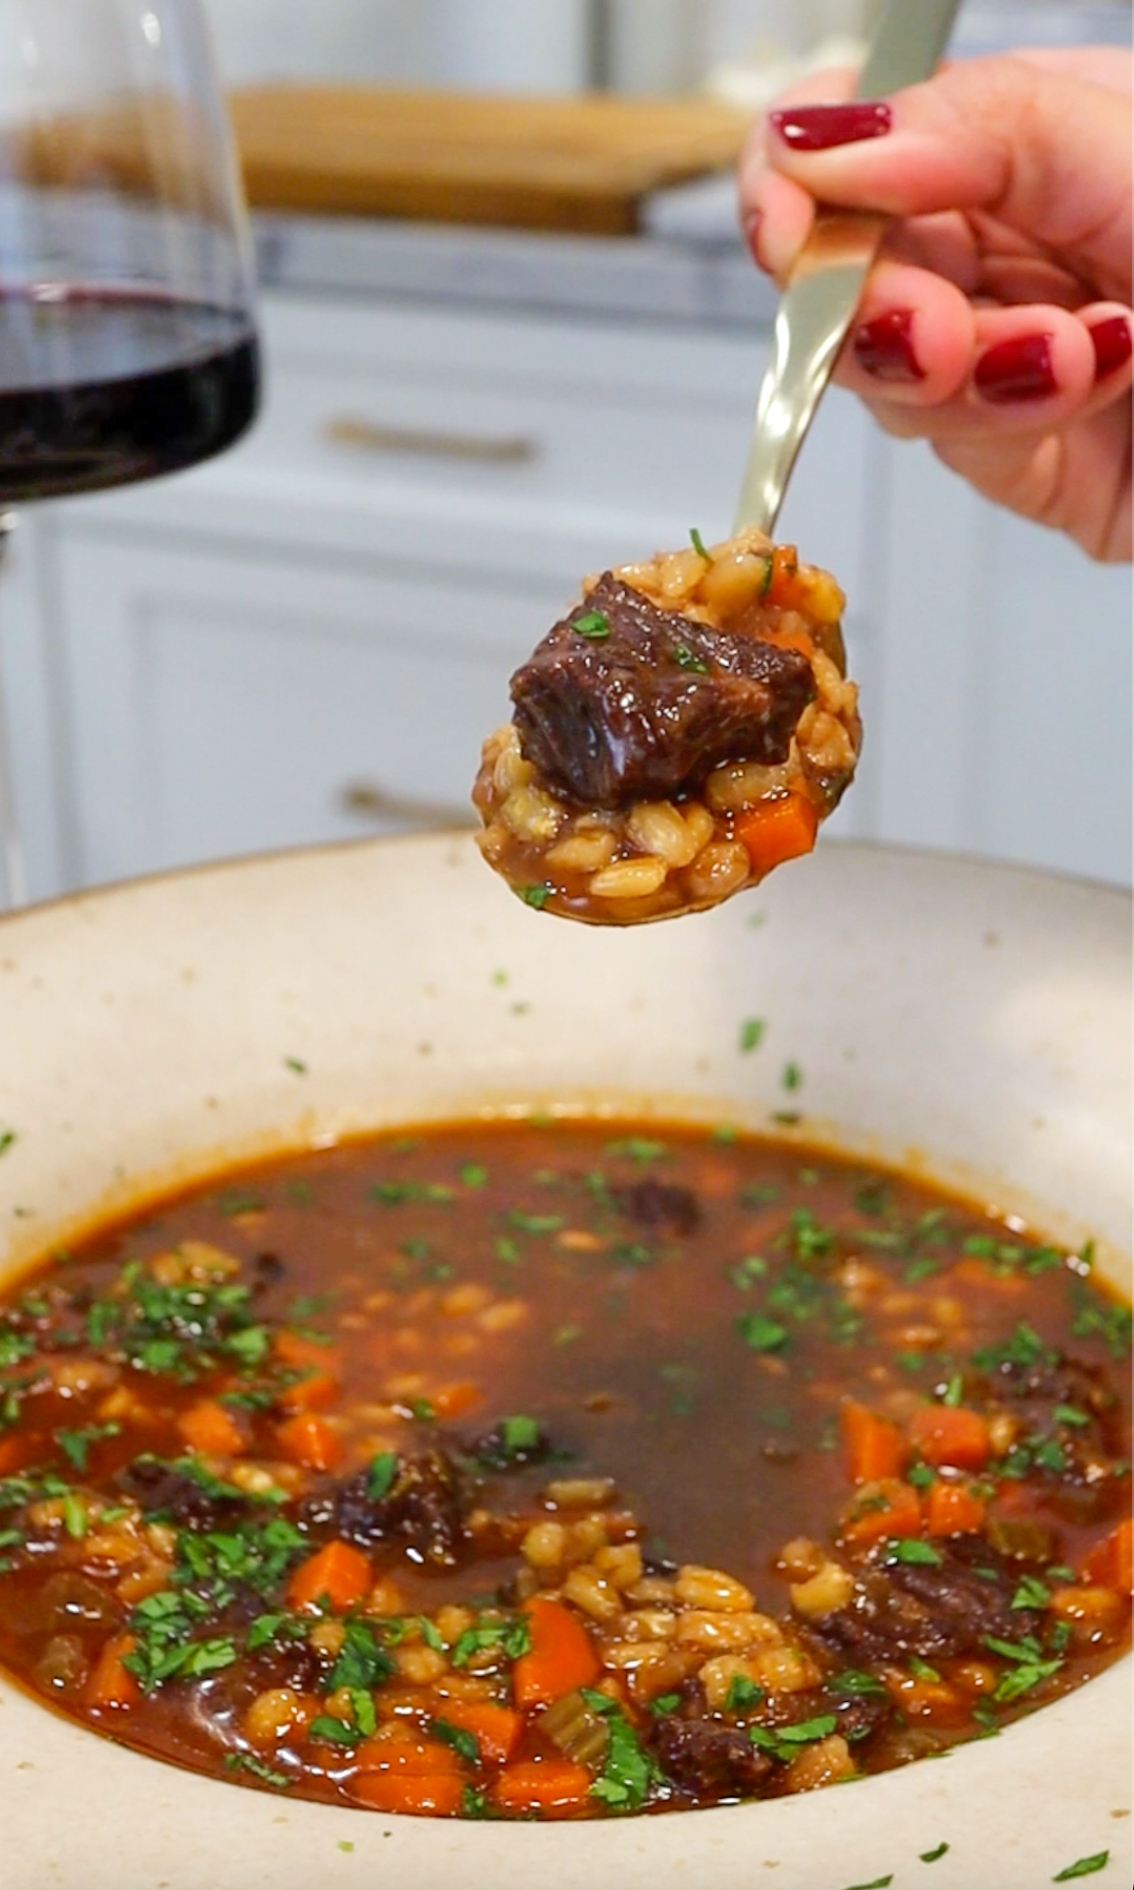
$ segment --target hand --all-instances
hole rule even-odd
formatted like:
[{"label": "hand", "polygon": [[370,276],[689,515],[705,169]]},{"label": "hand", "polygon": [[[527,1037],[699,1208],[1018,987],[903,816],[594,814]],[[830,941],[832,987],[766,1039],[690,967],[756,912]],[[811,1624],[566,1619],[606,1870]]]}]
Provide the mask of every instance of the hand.
[{"label": "hand", "polygon": [[858,321],[840,360],[836,377],[863,397],[886,430],[900,437],[926,436],[940,458],[990,498],[1029,518],[1066,532],[1098,560],[1130,559],[1131,531],[1131,56],[1119,48],[1020,53],[947,65],[933,79],[879,102],[844,106],[855,83],[849,70],[811,75],[753,129],[740,165],[741,208],[757,263],[783,284],[822,204],[883,211],[895,219],[868,284]]}]

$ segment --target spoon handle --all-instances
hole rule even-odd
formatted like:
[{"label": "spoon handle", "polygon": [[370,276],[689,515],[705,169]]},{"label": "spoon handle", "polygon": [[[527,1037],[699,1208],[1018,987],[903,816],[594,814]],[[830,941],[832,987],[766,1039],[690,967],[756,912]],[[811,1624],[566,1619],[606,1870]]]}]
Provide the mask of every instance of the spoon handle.
[{"label": "spoon handle", "polygon": [[[758,397],[751,448],[742,483],[735,530],[754,527],[773,533],[793,466],[859,304],[864,285],[888,221],[882,214],[822,210],[798,259],[777,311],[771,359]],[[856,98],[874,99],[931,76],[950,37],[960,0],[888,0],[856,87]]]}]

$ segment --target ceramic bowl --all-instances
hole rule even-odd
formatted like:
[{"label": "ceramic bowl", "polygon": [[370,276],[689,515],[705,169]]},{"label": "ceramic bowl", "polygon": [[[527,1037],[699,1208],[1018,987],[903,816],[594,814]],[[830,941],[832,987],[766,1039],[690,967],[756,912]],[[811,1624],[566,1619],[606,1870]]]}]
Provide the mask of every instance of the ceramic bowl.
[{"label": "ceramic bowl", "polygon": [[[1112,890],[918,853],[833,845],[710,916],[618,934],[587,930],[533,912],[507,895],[466,841],[439,837],[261,859],[113,889],[7,919],[0,926],[0,1123],[17,1134],[0,1163],[0,1270],[6,1272],[99,1214],[253,1154],[325,1142],[348,1131],[483,1110],[631,1110],[761,1126],[784,1104],[779,1075],[789,1058],[803,1069],[801,1134],[959,1184],[1063,1241],[1095,1237],[1103,1270],[1129,1290],[1129,901]],[[497,1889],[834,1890],[892,1880],[896,1890],[1034,1890],[1075,1860],[1109,1850],[1098,1890],[1130,1884],[1130,1660],[997,1737],[856,1785],[774,1802],[657,1818],[558,1826],[441,1823],[305,1804],[202,1779],[112,1745],[0,1682],[0,1880],[11,1890],[318,1890],[383,1883],[428,1890],[473,1879]],[[741,1051],[740,1023],[755,1014],[769,1021],[759,1050]],[[930,1867],[918,1858],[944,1841],[950,1850]]]}]

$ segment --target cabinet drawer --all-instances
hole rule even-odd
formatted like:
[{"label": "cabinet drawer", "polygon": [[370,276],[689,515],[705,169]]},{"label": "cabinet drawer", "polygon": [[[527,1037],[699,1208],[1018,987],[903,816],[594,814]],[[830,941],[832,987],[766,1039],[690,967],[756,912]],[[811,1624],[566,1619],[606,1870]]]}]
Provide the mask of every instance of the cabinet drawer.
[{"label": "cabinet drawer", "polygon": [[507,714],[507,678],[532,645],[532,625],[551,621],[558,599],[553,593],[406,575],[363,578],[274,561],[137,546],[127,549],[64,532],[59,543],[80,878],[88,883],[220,856],[416,827],[472,824],[469,795],[483,737]]}]

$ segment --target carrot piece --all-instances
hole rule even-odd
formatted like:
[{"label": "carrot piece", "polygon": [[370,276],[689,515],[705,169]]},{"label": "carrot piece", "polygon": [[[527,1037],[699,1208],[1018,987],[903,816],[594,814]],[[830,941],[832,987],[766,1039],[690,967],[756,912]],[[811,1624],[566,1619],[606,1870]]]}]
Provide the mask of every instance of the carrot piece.
[{"label": "carrot piece", "polygon": [[339,1394],[340,1380],[332,1374],[324,1371],[315,1371],[280,1391],[277,1402],[287,1412],[294,1413],[325,1407],[333,1403]]},{"label": "carrot piece", "polygon": [[0,1439],[0,1476],[6,1476],[21,1467],[25,1463],[34,1459],[34,1448],[29,1449],[29,1444],[34,1446],[34,1439],[16,1436]]},{"label": "carrot piece", "polygon": [[900,1431],[895,1424],[854,1400],[846,1397],[841,1404],[840,1421],[848,1475],[854,1483],[865,1483],[900,1476],[908,1452]]},{"label": "carrot piece", "polygon": [[142,1697],[138,1682],[124,1664],[124,1657],[133,1652],[136,1642],[132,1635],[119,1635],[108,1640],[102,1648],[97,1661],[84,1686],[83,1702],[87,1707],[103,1710],[129,1708],[139,1703]]},{"label": "carrot piece", "polygon": [[1028,1292],[1028,1281],[1022,1274],[998,1273],[985,1258],[971,1255],[963,1258],[952,1267],[950,1277],[952,1281],[977,1287],[982,1291],[996,1293],[1007,1298],[1019,1298]]},{"label": "carrot piece", "polygon": [[568,1817],[588,1805],[592,1777],[585,1767],[565,1760],[520,1761],[503,1769],[492,1786],[491,1795],[498,1808],[513,1815],[536,1812],[549,1819]]},{"label": "carrot piece", "polygon": [[448,1418],[460,1416],[480,1402],[482,1396],[481,1387],[469,1381],[462,1381],[442,1387],[431,1393],[429,1400],[439,1418]]},{"label": "carrot piece", "polygon": [[922,1525],[921,1507],[917,1492],[909,1485],[892,1478],[883,1478],[873,1482],[862,1484],[842,1515],[839,1533],[844,1541],[861,1546],[868,1545],[888,1537],[908,1537],[920,1534]]},{"label": "carrot piece", "polygon": [[986,1513],[986,1504],[961,1484],[936,1481],[929,1490],[927,1505],[927,1528],[929,1536],[948,1536],[980,1532],[983,1526]]},{"label": "carrot piece", "polygon": [[929,1720],[939,1724],[956,1726],[966,1723],[970,1717],[970,1705],[949,1682],[916,1677],[896,1669],[888,1669],[883,1676],[889,1693],[904,1713],[912,1717]]},{"label": "carrot piece", "polygon": [[345,1611],[368,1595],[373,1579],[370,1561],[361,1551],[340,1539],[334,1539],[297,1566],[290,1579],[287,1592],[289,1604],[294,1607],[313,1605],[325,1597],[336,1611]]},{"label": "carrot piece", "polygon": [[342,1456],[342,1443],[337,1433],[324,1418],[313,1412],[299,1412],[279,1425],[276,1432],[276,1441],[281,1452],[288,1460],[317,1471],[329,1471],[337,1468]]},{"label": "carrot piece", "polygon": [[516,1701],[521,1707],[544,1706],[581,1686],[590,1685],[599,1675],[599,1663],[590,1637],[578,1618],[559,1602],[535,1595],[523,1605],[529,1628],[530,1649],[516,1660],[513,1670],[513,1690]]},{"label": "carrot piece", "polygon": [[1082,1572],[1089,1581],[1111,1587],[1124,1595],[1134,1592],[1134,1520],[1125,1517],[1107,1537],[1093,1547],[1085,1559]]},{"label": "carrot piece", "polygon": [[405,1776],[432,1779],[445,1774],[463,1776],[461,1763],[452,1748],[438,1740],[427,1738],[414,1728],[398,1721],[388,1723],[375,1735],[364,1741],[357,1749],[356,1764],[360,1772],[387,1772]]},{"label": "carrot piece", "polygon": [[177,1419],[177,1429],[191,1449],[204,1455],[233,1456],[241,1454],[247,1447],[244,1433],[236,1419],[221,1403],[214,1399],[201,1399],[186,1409]]},{"label": "carrot piece", "polygon": [[909,1440],[924,1460],[935,1467],[945,1465],[977,1472],[984,1468],[991,1456],[991,1443],[987,1421],[981,1414],[966,1408],[927,1404],[915,1410],[909,1422]]},{"label": "carrot piece", "polygon": [[336,1348],[305,1336],[286,1327],[276,1331],[272,1340],[274,1356],[283,1364],[293,1368],[314,1368],[325,1371],[336,1371],[341,1360]]},{"label": "carrot piece", "polygon": [[436,1717],[449,1725],[472,1734],[477,1742],[483,1760],[502,1765],[509,1760],[519,1737],[522,1725],[522,1716],[512,1709],[490,1702],[465,1701],[454,1698],[445,1700],[439,1707]]},{"label": "carrot piece", "polygon": [[796,601],[799,587],[797,583],[798,573],[798,555],[796,547],[787,545],[776,546],[773,554],[772,567],[766,593],[767,601],[771,604],[790,607]]},{"label": "carrot piece", "polygon": [[455,1816],[460,1807],[464,1789],[463,1779],[453,1774],[415,1775],[387,1771],[360,1773],[351,1780],[348,1787],[351,1796],[364,1805],[385,1813],[426,1816]]},{"label": "carrot piece", "polygon": [[814,848],[818,825],[818,811],[808,797],[799,792],[790,792],[773,800],[765,802],[736,818],[733,835],[745,845],[754,872],[764,875],[785,861],[807,854]]}]

